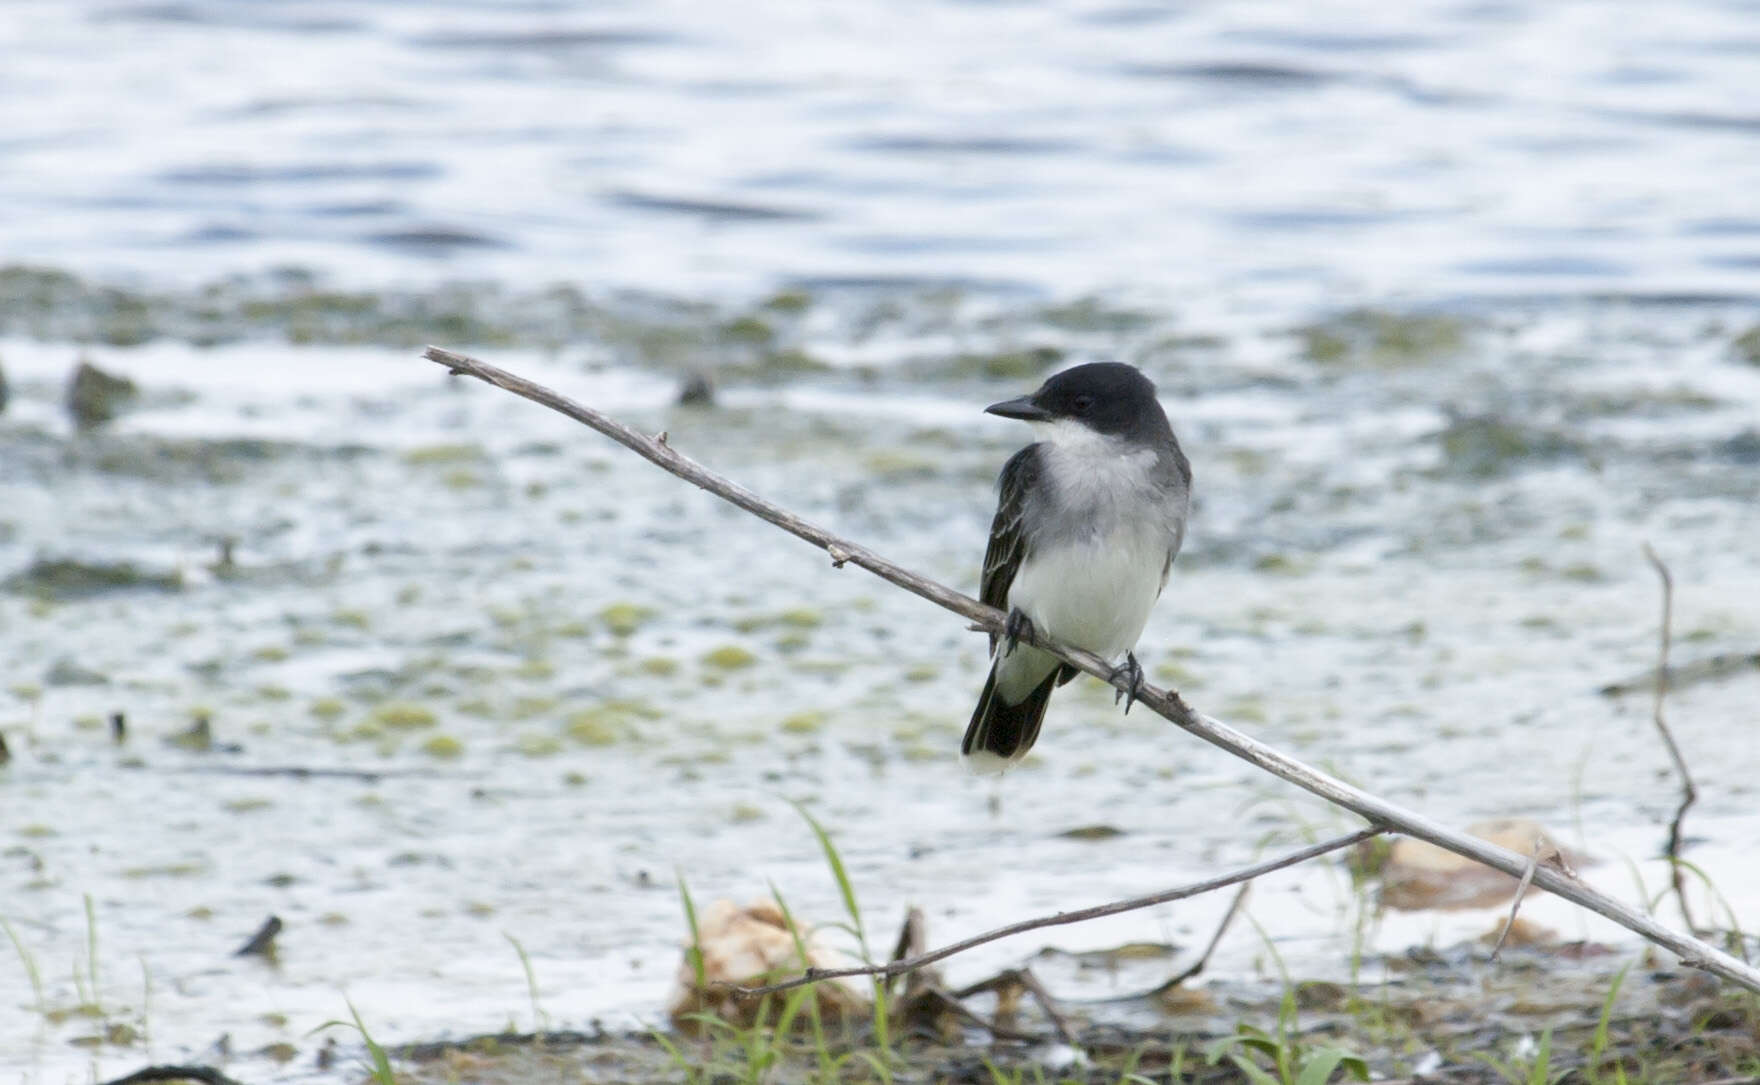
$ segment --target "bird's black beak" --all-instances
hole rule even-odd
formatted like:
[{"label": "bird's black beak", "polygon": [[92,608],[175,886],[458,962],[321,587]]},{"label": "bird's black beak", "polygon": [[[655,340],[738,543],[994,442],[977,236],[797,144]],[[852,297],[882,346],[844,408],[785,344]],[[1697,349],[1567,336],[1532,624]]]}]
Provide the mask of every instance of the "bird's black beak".
[{"label": "bird's black beak", "polygon": [[1024,396],[997,403],[985,408],[985,412],[1003,417],[1031,422],[1040,422],[1049,421],[1052,416],[1049,411],[1035,403],[1032,396]]}]

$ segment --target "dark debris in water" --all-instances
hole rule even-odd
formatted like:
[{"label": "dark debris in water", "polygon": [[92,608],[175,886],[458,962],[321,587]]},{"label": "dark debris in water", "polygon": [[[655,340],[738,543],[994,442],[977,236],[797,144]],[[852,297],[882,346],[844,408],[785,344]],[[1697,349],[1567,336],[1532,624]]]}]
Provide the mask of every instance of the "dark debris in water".
[{"label": "dark debris in water", "polygon": [[175,572],[149,570],[129,562],[101,562],[64,558],[38,557],[31,565],[0,582],[0,586],[12,593],[54,600],[80,599],[113,592],[133,590],[176,591],[183,587],[182,578]]},{"label": "dark debris in water", "polygon": [[1760,366],[1760,324],[1756,324],[1739,335],[1732,341],[1732,350],[1737,358],[1750,365]]},{"label": "dark debris in water", "polygon": [[82,359],[76,367],[68,387],[66,405],[76,424],[83,429],[92,428],[112,420],[139,399],[139,390],[132,380],[107,372]]}]

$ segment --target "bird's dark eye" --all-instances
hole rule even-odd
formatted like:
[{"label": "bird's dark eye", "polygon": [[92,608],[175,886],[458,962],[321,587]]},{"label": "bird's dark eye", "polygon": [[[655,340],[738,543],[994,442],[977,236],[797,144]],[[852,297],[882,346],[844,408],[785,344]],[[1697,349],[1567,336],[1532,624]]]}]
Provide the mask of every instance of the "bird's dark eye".
[{"label": "bird's dark eye", "polygon": [[1093,407],[1094,403],[1093,397],[1087,394],[1083,394],[1075,397],[1072,402],[1072,408],[1076,413],[1085,414]]}]

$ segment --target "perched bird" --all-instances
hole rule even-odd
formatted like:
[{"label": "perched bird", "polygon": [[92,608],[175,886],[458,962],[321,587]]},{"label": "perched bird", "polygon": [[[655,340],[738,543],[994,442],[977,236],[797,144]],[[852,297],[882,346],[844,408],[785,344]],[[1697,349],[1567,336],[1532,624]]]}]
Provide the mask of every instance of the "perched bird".
[{"label": "perched bird", "polygon": [[981,601],[1009,613],[1006,633],[991,637],[992,668],[962,742],[962,754],[973,772],[998,773],[1023,758],[1037,738],[1051,691],[1080,672],[1019,639],[1030,629],[1113,661],[1122,653],[1133,692],[1143,678],[1133,650],[1182,544],[1189,508],[1191,469],[1148,378],[1132,366],[1093,362],[1055,374],[1033,394],[991,405],[986,412],[1031,423],[1041,439],[1009,458],[999,477],[1000,496],[982,572]]}]

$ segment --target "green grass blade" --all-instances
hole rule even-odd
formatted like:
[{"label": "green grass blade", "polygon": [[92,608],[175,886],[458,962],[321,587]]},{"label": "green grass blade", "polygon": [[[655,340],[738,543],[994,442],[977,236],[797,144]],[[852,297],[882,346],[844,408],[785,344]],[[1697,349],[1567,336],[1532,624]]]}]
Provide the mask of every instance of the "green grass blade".
[{"label": "green grass blade", "polygon": [[352,1001],[344,998],[356,1026],[368,1050],[372,1065],[372,1078],[380,1085],[396,1085],[395,1077],[392,1071],[386,1051],[370,1034],[357,1009],[353,1006]]},{"label": "green grass blade", "polygon": [[681,871],[674,871],[679,890],[683,909],[687,920],[691,941],[686,950],[686,956],[693,972],[696,987],[700,992],[705,986],[705,968],[696,909]]},{"label": "green grass blade", "polygon": [[1369,1081],[1369,1069],[1364,1060],[1348,1051],[1333,1046],[1318,1049],[1302,1068],[1295,1085],[1326,1085],[1335,1073],[1342,1069],[1347,1075],[1359,1081]]},{"label": "green grass blade", "polygon": [[0,929],[4,930],[14,948],[27,975],[33,991],[35,1007],[39,1015],[45,1015],[49,1009],[45,999],[40,975],[35,960],[26,948],[10,923],[5,918],[0,918]]},{"label": "green grass blade", "polygon": [[541,1008],[538,987],[534,970],[528,955],[519,941],[509,932],[503,931],[503,936],[514,948],[523,969],[527,983],[529,999],[533,1015],[534,1032],[543,1032],[547,1023],[547,1016]]},{"label": "green grass blade", "polygon": [[816,837],[837,884],[847,913],[853,925],[864,956],[868,956],[866,939],[859,908],[851,881],[838,851],[825,829],[799,802],[790,802],[807,823]]}]

